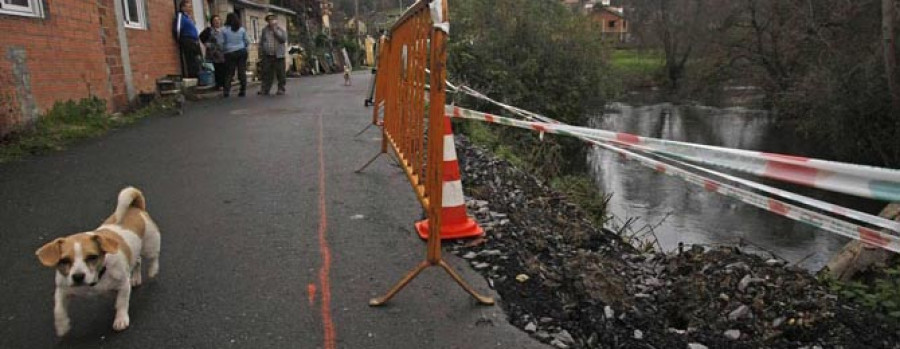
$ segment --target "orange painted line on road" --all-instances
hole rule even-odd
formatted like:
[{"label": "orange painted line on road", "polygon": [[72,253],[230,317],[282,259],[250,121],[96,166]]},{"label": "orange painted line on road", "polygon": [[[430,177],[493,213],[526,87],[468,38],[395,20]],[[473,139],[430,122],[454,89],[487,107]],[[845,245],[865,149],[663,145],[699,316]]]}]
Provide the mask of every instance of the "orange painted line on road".
[{"label": "orange painted line on road", "polygon": [[308,300],[311,307],[314,304],[315,300],[316,288],[315,284],[311,283],[308,286]]},{"label": "orange painted line on road", "polygon": [[326,176],[324,162],[323,136],[322,113],[320,112],[318,116],[318,149],[319,171],[319,208],[320,218],[318,232],[320,249],[322,258],[321,266],[319,272],[319,284],[321,288],[321,311],[324,334],[324,349],[332,349],[336,348],[336,339],[330,306],[331,296],[330,279],[331,251],[326,237],[327,227],[326,192],[325,180]]}]

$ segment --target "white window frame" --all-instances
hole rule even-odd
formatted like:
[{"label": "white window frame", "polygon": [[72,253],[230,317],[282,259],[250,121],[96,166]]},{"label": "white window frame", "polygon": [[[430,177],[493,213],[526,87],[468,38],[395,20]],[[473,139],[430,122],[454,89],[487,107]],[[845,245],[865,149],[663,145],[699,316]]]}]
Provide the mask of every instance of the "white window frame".
[{"label": "white window frame", "polygon": [[[144,0],[121,0],[121,4],[123,7],[123,23],[126,28],[137,29],[146,29],[147,27],[146,13],[145,9]],[[128,4],[129,1],[134,1],[136,4],[138,21],[134,22],[130,21],[129,11],[130,11]]]},{"label": "white window frame", "polygon": [[252,32],[251,39],[251,43],[258,43],[259,41],[259,29],[258,21],[259,23],[259,18],[254,16],[250,16],[251,28]]},{"label": "white window frame", "polygon": [[21,6],[8,3],[9,0],[0,0],[0,14],[16,15],[18,16],[42,18],[44,17],[43,0],[28,0],[28,6]]}]

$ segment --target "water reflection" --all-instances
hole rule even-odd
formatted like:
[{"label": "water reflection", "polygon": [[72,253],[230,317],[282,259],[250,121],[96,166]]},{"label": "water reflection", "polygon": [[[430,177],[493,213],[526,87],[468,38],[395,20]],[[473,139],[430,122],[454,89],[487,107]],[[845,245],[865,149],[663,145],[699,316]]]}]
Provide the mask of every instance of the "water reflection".
[{"label": "water reflection", "polygon": [[[767,249],[792,262],[803,261],[802,266],[814,270],[821,268],[833,254],[845,244],[847,239],[777,215],[703,189],[676,178],[649,169],[633,161],[623,160],[612,152],[596,149],[589,153],[589,162],[600,189],[613,195],[610,202],[611,212],[621,220],[631,217],[639,219],[637,226],[658,225],[654,230],[664,249],[673,250],[679,242],[705,244],[736,243],[743,240]],[[803,143],[776,123],[767,112],[733,108],[725,109],[665,104],[642,106],[615,104],[604,114],[591,119],[593,127],[665,139],[754,150],[828,158],[813,145]],[[842,205],[877,214],[883,203],[768,181],[764,183]]]}]

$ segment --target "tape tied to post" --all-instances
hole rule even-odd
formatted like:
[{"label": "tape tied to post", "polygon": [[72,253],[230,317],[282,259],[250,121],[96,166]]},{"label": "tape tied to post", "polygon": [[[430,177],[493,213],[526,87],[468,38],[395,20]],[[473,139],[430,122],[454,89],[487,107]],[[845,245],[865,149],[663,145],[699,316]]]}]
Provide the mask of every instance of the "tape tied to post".
[{"label": "tape tied to post", "polygon": [[431,17],[434,23],[433,26],[449,35],[449,22],[443,20],[443,11],[442,0],[432,0],[429,6],[431,13]]}]

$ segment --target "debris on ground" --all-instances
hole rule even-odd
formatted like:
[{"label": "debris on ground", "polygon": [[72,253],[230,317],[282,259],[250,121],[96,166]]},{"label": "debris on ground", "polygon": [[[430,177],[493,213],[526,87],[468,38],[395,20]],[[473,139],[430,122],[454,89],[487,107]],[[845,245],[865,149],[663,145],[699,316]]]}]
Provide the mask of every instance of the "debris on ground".
[{"label": "debris on ground", "polygon": [[900,329],[878,320],[866,309],[840,300],[806,270],[789,266],[782,261],[751,254],[737,247],[708,248],[695,246],[670,254],[640,252],[611,231],[593,227],[584,212],[542,181],[458,137],[457,146],[463,166],[468,211],[487,232],[480,244],[468,244],[464,241],[446,245],[448,249],[468,262],[489,281],[502,298],[501,303],[512,323],[541,341],[557,348],[816,348],[900,348]]}]

